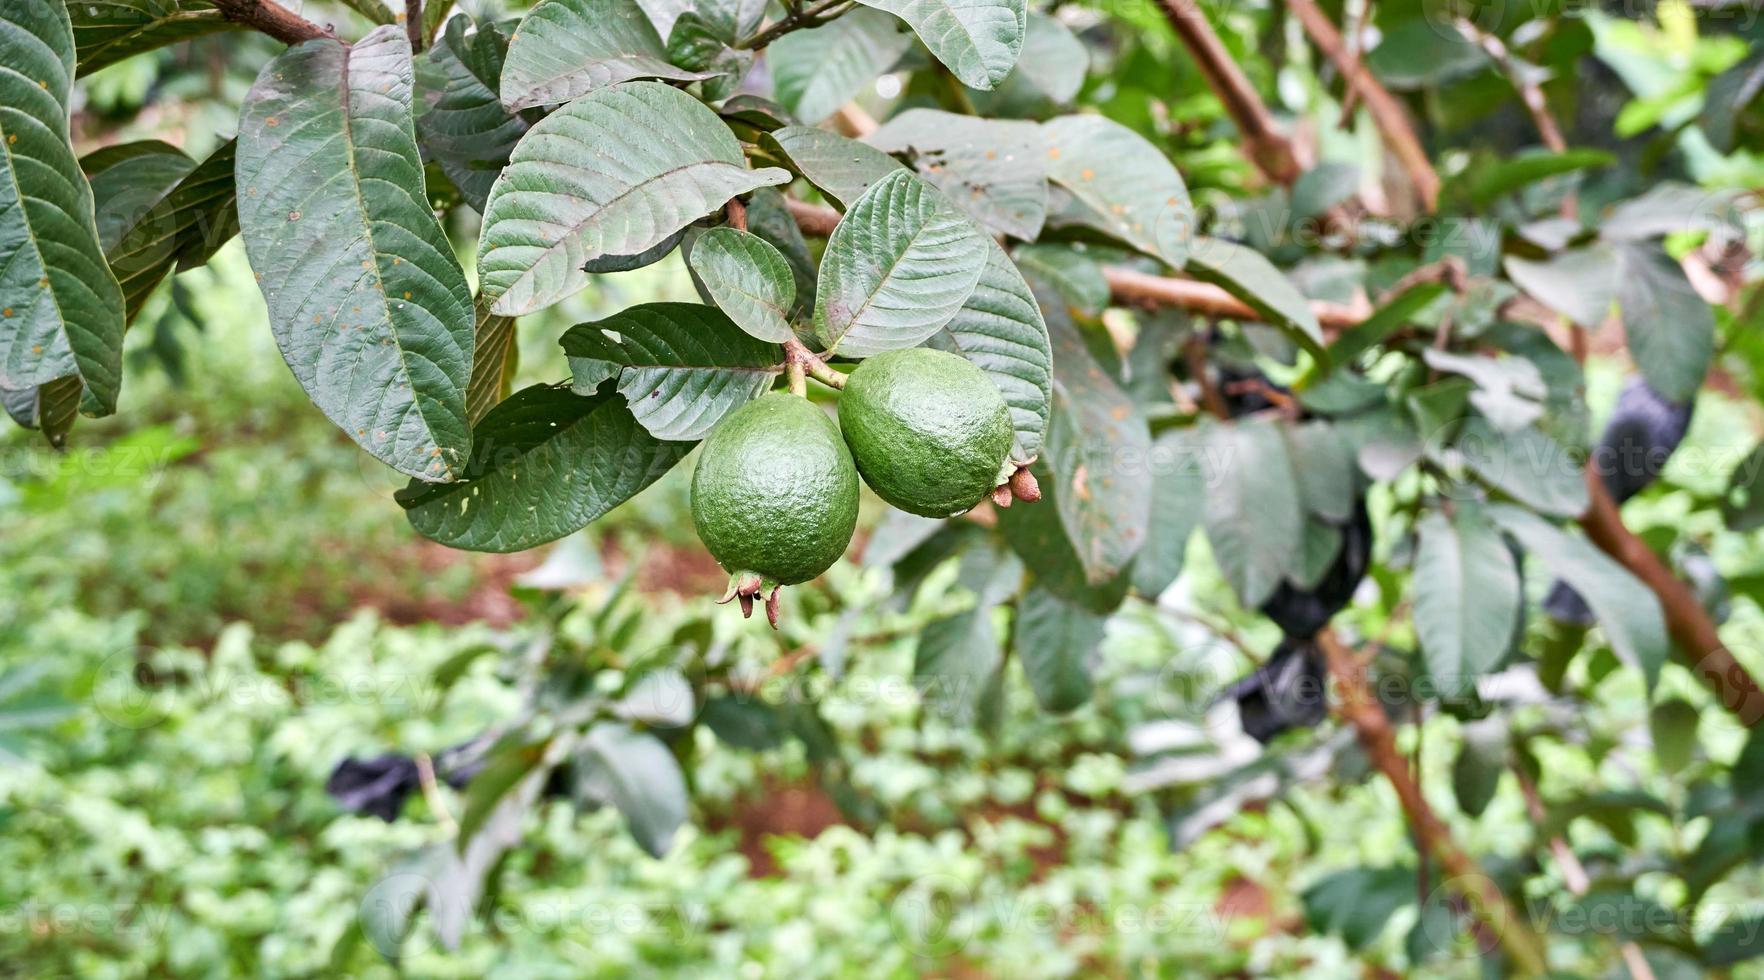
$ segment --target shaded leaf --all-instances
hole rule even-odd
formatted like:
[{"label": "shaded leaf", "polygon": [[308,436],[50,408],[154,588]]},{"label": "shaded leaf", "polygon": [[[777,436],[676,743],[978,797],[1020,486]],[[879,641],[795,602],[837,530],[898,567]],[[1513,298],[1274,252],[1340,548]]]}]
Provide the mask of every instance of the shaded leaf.
[{"label": "shaded leaf", "polygon": [[1416,894],[1414,869],[1402,866],[1351,868],[1329,874],[1306,889],[1301,896],[1306,922],[1314,932],[1338,934],[1351,949],[1363,948],[1378,938],[1397,911],[1414,902]]},{"label": "shaded leaf", "polygon": [[136,54],[183,41],[220,32],[245,29],[243,25],[226,20],[214,4],[205,0],[81,0],[66,5],[72,20],[79,75],[83,76]]},{"label": "shaded leaf", "polygon": [[987,263],[990,241],[930,187],[909,173],[895,172],[877,182],[852,205],[830,237],[822,259],[815,314],[816,332],[826,351],[856,357],[917,346],[946,325],[969,299]]},{"label": "shaded leaf", "polygon": [[1029,122],[984,119],[930,109],[910,109],[894,117],[866,139],[868,143],[891,154],[904,155],[920,176],[934,185],[989,232],[1031,241],[1039,235],[1047,210],[1047,154],[1041,127]]},{"label": "shaded leaf", "polygon": [[1023,44],[1026,27],[1026,0],[858,0],[868,6],[891,12],[910,24],[929,50],[964,84],[977,90],[991,90],[1013,71]]},{"label": "shaded leaf", "polygon": [[1153,487],[1147,540],[1134,560],[1132,575],[1133,588],[1147,599],[1155,599],[1180,576],[1191,535],[1203,518],[1207,491],[1202,460],[1206,442],[1196,429],[1184,428],[1164,432],[1154,442],[1151,455]]},{"label": "shaded leaf", "polygon": [[1419,540],[1413,577],[1414,621],[1429,675],[1444,696],[1464,696],[1474,692],[1477,680],[1497,667],[1508,650],[1523,599],[1518,569],[1504,539],[1478,504],[1459,500],[1450,515],[1432,511],[1418,523]]},{"label": "shaded leaf", "polygon": [[1309,302],[1283,273],[1259,253],[1249,248],[1222,239],[1195,238],[1185,269],[1195,278],[1218,285],[1250,306],[1268,323],[1317,356],[1326,356],[1320,327]]},{"label": "shaded leaf", "polygon": [[1573,458],[1552,439],[1533,426],[1502,433],[1478,414],[1464,419],[1453,448],[1462,454],[1470,469],[1484,481],[1522,503],[1544,513],[1569,517],[1579,516],[1588,506],[1587,490],[1582,471]]},{"label": "shaded leaf", "polygon": [[1547,306],[1587,329],[1597,329],[1608,315],[1617,290],[1615,254],[1608,245],[1597,244],[1561,253],[1545,261],[1532,261],[1509,255],[1502,261],[1508,276],[1522,289]]},{"label": "shaded leaf", "polygon": [[469,31],[470,17],[456,15],[426,57],[439,72],[440,87],[420,89],[417,129],[426,153],[437,162],[467,204],[482,214],[491,185],[508,161],[511,152],[528,128],[527,120],[503,107],[499,95],[500,77],[509,40],[505,28],[490,23]]},{"label": "shaded leaf", "polygon": [[428,204],[411,113],[413,71],[408,41],[400,27],[379,27],[351,47],[326,38],[295,45],[266,65],[244,102],[237,147],[238,214],[248,256],[269,308],[271,328],[282,354],[308,396],[363,449],[394,468],[423,480],[449,481],[463,465],[471,443],[464,402],[473,345],[473,304],[466,278]]},{"label": "shaded leaf", "polygon": [[74,40],[66,4],[39,1],[0,6],[0,49],[6,50],[6,71],[0,74],[0,185],[0,242],[6,242],[6,260],[0,264],[0,389],[27,390],[63,377],[78,377],[84,384],[97,415],[113,413],[121,380],[121,348],[125,322],[123,296],[104,259],[95,222],[93,194],[75,157],[69,134],[69,103],[74,67]]},{"label": "shaded leaf", "polygon": [[1020,247],[1014,253],[1014,261],[1026,274],[1056,287],[1063,298],[1081,312],[1092,317],[1100,316],[1110,303],[1111,291],[1099,264],[1083,252],[1069,246],[1057,244],[1033,244]]},{"label": "shaded leaf", "polygon": [[[158,174],[146,174],[148,157],[138,157],[92,176],[99,203],[100,231],[107,259],[123,291],[126,317],[132,322],[160,282],[175,269],[184,269],[205,263],[237,230],[235,194],[236,143],[229,140],[197,166],[179,153],[175,159],[159,158]],[[109,189],[112,184],[126,185],[113,196]]]},{"label": "shaded leaf", "polygon": [[774,147],[788,158],[792,166],[806,179],[843,208],[849,209],[865,191],[891,172],[904,169],[901,163],[875,147],[819,128],[788,125],[762,137],[761,144]]},{"label": "shaded leaf", "polygon": [[587,282],[586,263],[605,255],[635,255],[662,243],[693,220],[720,209],[728,199],[760,187],[788,182],[789,174],[778,168],[748,171],[739,142],[720,119],[697,99],[659,82],[630,82],[590,93],[545,118],[524,137],[489,193],[480,240],[478,264],[482,293],[497,314],[518,315],[542,309],[581,289]]},{"label": "shaded leaf", "polygon": [[579,747],[576,768],[579,791],[614,805],[625,818],[631,834],[647,853],[658,858],[667,853],[679,828],[687,821],[688,796],[684,776],[668,747],[655,736],[633,730],[621,723],[605,722],[592,726]]},{"label": "shaded leaf", "polygon": [[1501,778],[1509,766],[1509,737],[1506,718],[1495,716],[1466,724],[1463,729],[1463,743],[1453,765],[1452,776],[1453,788],[1460,810],[1472,817],[1480,816],[1494,797]]},{"label": "shaded leaf", "polygon": [[1688,702],[1676,698],[1660,702],[1652,708],[1649,715],[1649,725],[1657,762],[1661,769],[1669,773],[1682,772],[1693,759],[1698,745],[1697,732],[1701,713]]},{"label": "shaded leaf", "polygon": [[1264,603],[1284,579],[1302,548],[1304,528],[1301,499],[1287,444],[1276,424],[1260,418],[1243,418],[1229,424],[1209,424],[1202,434],[1206,441],[1206,502],[1204,522],[1215,559],[1244,606],[1255,607]]},{"label": "shaded leaf", "polygon": [[1715,322],[1712,308],[1694,289],[1681,266],[1658,245],[1634,243],[1617,246],[1617,295],[1626,338],[1638,368],[1651,387],[1668,400],[1682,404],[1693,400],[1708,370],[1714,352]]},{"label": "shaded leaf", "polygon": [[749,336],[717,308],[695,304],[663,302],[631,307],[604,319],[571,327],[560,340],[574,375],[573,390],[579,395],[592,395],[608,378],[615,378],[617,390],[625,396],[638,422],[659,440],[697,440],[702,438],[727,414],[766,391],[781,370],[782,348]]},{"label": "shaded leaf", "polygon": [[673,66],[669,61],[662,37],[638,6],[625,0],[540,0],[522,20],[509,43],[501,74],[500,99],[509,110],[565,103],[599,89],[632,79],[651,78],[694,80],[704,75]]},{"label": "shaded leaf", "polygon": [[476,311],[472,371],[466,391],[467,418],[474,427],[507,394],[512,358],[516,352],[516,319],[492,314],[481,304]]},{"label": "shaded leaf", "polygon": [[539,385],[524,389],[492,409],[475,429],[472,459],[457,483],[430,485],[412,483],[397,496],[415,530],[448,546],[479,551],[508,552],[529,548],[573,533],[651,484],[688,453],[692,443],[658,441],[639,425],[621,396],[609,390],[585,398],[565,388]]},{"label": "shaded leaf", "polygon": [[974,607],[930,622],[921,633],[915,651],[914,678],[924,690],[929,707],[954,724],[969,725],[981,720],[987,699],[1002,668],[1003,652],[992,615],[996,606],[1018,590],[1024,569],[1015,555],[998,547],[993,541],[981,538],[961,551],[957,582],[976,597]]},{"label": "shaded leaf", "polygon": [[695,241],[690,258],[691,268],[719,308],[745,332],[758,340],[780,343],[795,337],[789,321],[796,297],[791,269],[785,257],[772,245],[752,233],[721,226],[705,232]]},{"label": "shaded leaf", "polygon": [[853,99],[904,55],[912,44],[912,37],[893,16],[878,10],[856,9],[822,26],[793,32],[778,39],[768,49],[767,64],[771,67],[777,100],[804,122],[819,123]]},{"label": "shaded leaf", "polygon": [[1106,630],[1106,618],[1070,603],[1037,584],[1018,601],[1014,632],[1013,647],[1038,702],[1045,711],[1068,712],[1082,705],[1091,698],[1093,664]]}]

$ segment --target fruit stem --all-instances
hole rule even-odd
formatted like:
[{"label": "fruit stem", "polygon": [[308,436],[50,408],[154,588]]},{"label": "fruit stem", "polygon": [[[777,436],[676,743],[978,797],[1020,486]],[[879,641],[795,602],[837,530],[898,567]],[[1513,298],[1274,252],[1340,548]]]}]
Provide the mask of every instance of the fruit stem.
[{"label": "fruit stem", "polygon": [[786,368],[789,392],[802,398],[807,396],[803,362],[795,358],[789,358],[786,363]]},{"label": "fruit stem", "polygon": [[801,382],[804,374],[834,389],[844,389],[846,376],[830,367],[797,339],[791,338],[784,342],[787,370],[793,393],[805,394],[806,386]]}]

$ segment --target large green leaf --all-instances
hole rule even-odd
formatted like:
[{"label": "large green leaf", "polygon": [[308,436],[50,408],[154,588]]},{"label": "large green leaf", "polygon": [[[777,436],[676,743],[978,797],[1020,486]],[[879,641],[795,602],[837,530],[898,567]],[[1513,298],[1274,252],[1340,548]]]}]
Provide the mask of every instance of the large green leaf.
[{"label": "large green leaf", "polygon": [[210,0],[80,0],[66,4],[72,20],[79,75],[83,76],[128,57],[163,46],[218,32],[243,29],[243,25],[225,19],[219,9]]},{"label": "large green leaf", "polygon": [[617,390],[625,396],[636,419],[656,438],[667,440],[700,440],[728,413],[763,393],[781,371],[782,351],[778,345],[752,338],[718,308],[696,304],[664,302],[634,306],[601,320],[572,327],[560,341],[573,371],[573,391],[590,396],[606,379],[617,378]]},{"label": "large green leaf", "polygon": [[1126,127],[1096,114],[1058,117],[1044,124],[1051,179],[1066,188],[1082,208],[1085,223],[1180,270],[1188,260],[1194,227],[1193,209],[1184,182],[1168,158],[1146,139]]},{"label": "large green leaf", "polygon": [[1378,938],[1398,911],[1416,900],[1415,869],[1401,866],[1380,867],[1360,866],[1333,872],[1307,887],[1301,896],[1306,921],[1314,932],[1339,934],[1351,950],[1364,947]]},{"label": "large green leaf", "polygon": [[1206,500],[1204,522],[1215,559],[1245,607],[1261,606],[1298,562],[1303,546],[1304,526],[1302,501],[1287,442],[1274,422],[1253,417],[1226,424],[1209,425],[1206,430]]},{"label": "large green leaf", "polygon": [[1694,289],[1681,266],[1656,243],[1635,242],[1614,246],[1618,260],[1616,292],[1626,337],[1633,358],[1650,386],[1668,400],[1683,404],[1693,400],[1702,383],[1714,353],[1715,321],[1711,307]]},{"label": "large green leaf", "polygon": [[1530,426],[1504,433],[1481,416],[1473,414],[1464,420],[1453,446],[1477,476],[1516,500],[1544,513],[1572,517],[1584,512],[1588,503],[1587,491],[1582,470],[1561,446],[1537,428]]},{"label": "large green leaf", "polygon": [[795,285],[789,263],[777,249],[759,236],[732,228],[713,228],[698,238],[691,251],[690,266],[719,308],[751,337],[778,344],[795,337],[790,321],[796,298]]},{"label": "large green leaf", "polygon": [[911,109],[899,114],[866,139],[871,144],[891,154],[904,155],[918,172],[989,231],[1032,242],[1039,235],[1047,210],[1047,157],[1045,139],[1039,126],[1025,121],[989,120],[930,109]]},{"label": "large green leaf", "polygon": [[246,249],[269,308],[271,329],[289,366],[310,398],[359,445],[386,464],[425,481],[450,481],[465,464],[471,441],[464,401],[474,340],[473,302],[465,276],[427,201],[411,111],[413,69],[409,44],[402,28],[384,25],[350,47],[325,38],[294,46],[266,65],[245,100],[237,150],[238,214]]},{"label": "large green leaf", "polygon": [[1626,662],[1641,669],[1650,690],[1657,679],[1670,647],[1660,606],[1655,594],[1623,567],[1582,537],[1570,535],[1529,511],[1500,503],[1489,508],[1490,516],[1528,552],[1540,559],[1554,576],[1566,582],[1588,602],[1613,650]]},{"label": "large green leaf", "polygon": [[870,86],[879,75],[890,68],[912,46],[912,35],[904,31],[897,19],[881,11],[858,9],[843,15],[826,25],[785,35],[769,46],[767,62],[771,69],[778,101],[804,122],[816,123],[825,119]]},{"label": "large green leaf", "polygon": [[0,76],[0,236],[6,258],[0,264],[0,389],[27,390],[65,376],[80,378],[100,415],[114,411],[121,375],[121,346],[125,323],[123,296],[105,261],[98,238],[92,192],[75,158],[69,135],[69,101],[74,65],[74,40],[65,4],[33,0],[0,5],[0,50],[5,50],[5,70]]},{"label": "large green leaf", "polygon": [[457,483],[445,484],[412,483],[397,495],[411,523],[422,535],[454,547],[479,551],[508,552],[523,550],[573,533],[651,484],[688,453],[692,443],[658,441],[639,425],[621,396],[609,389],[589,397],[573,394],[566,386],[539,386],[525,388],[491,410],[474,431],[473,458]]},{"label": "large green leaf", "polygon": [[663,40],[642,10],[628,0],[540,0],[520,23],[509,45],[501,75],[500,98],[508,110],[565,103],[602,88],[633,79],[648,78],[695,80],[704,75],[670,65]]},{"label": "large green leaf", "polygon": [[887,154],[867,144],[816,127],[788,126],[762,136],[762,144],[774,147],[788,158],[791,165],[806,179],[843,208],[849,209],[864,192],[889,173],[903,169],[903,165]]},{"label": "large green leaf", "polygon": [[1587,329],[1597,329],[1608,315],[1616,293],[1616,257],[1609,246],[1603,243],[1564,252],[1542,261],[1532,261],[1513,256],[1505,257],[1503,264],[1508,276],[1522,289],[1547,306]]},{"label": "large green leaf", "polygon": [[470,17],[455,16],[427,56],[437,72],[439,86],[421,90],[417,127],[425,152],[436,161],[468,205],[482,213],[490,188],[528,126],[527,120],[503,107],[499,95],[500,77],[509,40],[504,28],[489,23],[472,30]]},{"label": "large green leaf", "polygon": [[1151,454],[1153,482],[1148,537],[1132,564],[1132,585],[1144,597],[1154,600],[1180,576],[1191,534],[1203,519],[1206,497],[1205,476],[1202,465],[1205,441],[1195,428],[1180,428],[1163,433],[1155,440]]},{"label": "large green leaf", "polygon": [[1045,448],[1057,482],[1054,505],[1091,585],[1103,584],[1121,574],[1146,540],[1151,507],[1150,436],[1147,423],[1131,400],[1091,357],[1070,318],[1043,303],[1049,312],[1048,327],[1054,355],[1052,407]]},{"label": "large green leaf", "polygon": [[779,168],[748,171],[739,142],[726,125],[698,100],[662,83],[639,81],[597,90],[545,118],[524,137],[490,191],[480,238],[478,264],[482,294],[501,315],[519,315],[542,309],[581,289],[589,281],[583,265],[602,256],[636,255],[664,241],[694,220],[721,208],[728,199],[762,186],[786,183],[791,175]]},{"label": "large green leaf", "polygon": [[236,144],[229,140],[198,166],[179,153],[134,155],[92,174],[101,238],[108,261],[123,291],[127,318],[132,321],[156,287],[171,270],[203,264],[236,230],[235,188]]},{"label": "large green leaf", "polygon": [[994,690],[1003,662],[1002,646],[994,622],[994,608],[1020,589],[1024,567],[1017,557],[988,538],[981,538],[961,551],[956,581],[976,598],[973,607],[929,623],[921,633],[915,651],[914,678],[924,687],[928,707],[958,724],[971,724],[981,717],[989,693]]},{"label": "large green leaf", "polygon": [[1027,16],[1025,36],[1017,66],[991,91],[970,91],[970,98],[981,115],[988,117],[1028,118],[1042,116],[1070,103],[1082,87],[1090,62],[1089,50],[1070,30],[1052,16],[1033,11]]},{"label": "large green leaf", "polygon": [[1019,463],[1032,462],[1041,452],[1051,406],[1053,360],[1047,327],[1034,294],[1003,249],[991,241],[988,260],[971,295],[943,330],[934,335],[927,344],[958,353],[980,367],[1001,391],[1010,409],[1015,436],[1010,458]]},{"label": "large green leaf", "polygon": [[634,730],[622,723],[602,722],[590,729],[579,748],[576,777],[578,790],[614,805],[624,817],[632,835],[648,854],[660,858],[670,849],[676,831],[687,819],[688,791],[678,763],[666,744],[654,735]]},{"label": "large green leaf", "polygon": [[990,241],[932,188],[908,172],[894,172],[879,181],[852,205],[830,237],[822,259],[814,320],[817,333],[826,350],[854,357],[917,346],[944,327],[970,298],[985,267]]},{"label": "large green leaf", "polygon": [[1056,712],[1072,711],[1091,697],[1093,664],[1106,630],[1107,618],[1070,603],[1039,585],[1030,588],[1018,603],[1013,638],[1013,647],[1038,702],[1044,710]]},{"label": "large green leaf", "polygon": [[893,13],[911,26],[929,50],[964,84],[974,89],[991,90],[1013,70],[1024,42],[1027,6],[1025,0],[858,0],[866,5]]},{"label": "large green leaf", "polygon": [[1431,513],[1418,523],[1419,539],[1413,577],[1414,621],[1430,677],[1446,696],[1472,693],[1478,678],[1496,668],[1510,645],[1522,598],[1520,578],[1510,550],[1481,507],[1471,501],[1459,501],[1450,515]]},{"label": "large green leaf", "polygon": [[1223,239],[1196,237],[1184,268],[1195,278],[1218,285],[1253,308],[1264,320],[1316,355],[1326,356],[1320,326],[1307,299],[1282,272],[1257,251]]}]

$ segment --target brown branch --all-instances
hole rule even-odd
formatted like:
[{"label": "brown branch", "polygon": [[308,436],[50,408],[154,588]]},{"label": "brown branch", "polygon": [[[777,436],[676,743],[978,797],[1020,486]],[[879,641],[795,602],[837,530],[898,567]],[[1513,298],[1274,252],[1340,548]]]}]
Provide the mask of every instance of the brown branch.
[{"label": "brown branch", "polygon": [[[1263,317],[1247,304],[1222,288],[1208,283],[1149,274],[1122,267],[1106,266],[1103,271],[1115,301],[1124,305],[1177,307],[1205,316],[1261,321]],[[1369,312],[1333,303],[1313,301],[1311,306],[1325,332],[1334,332],[1356,325],[1365,319]]]},{"label": "brown branch", "polygon": [[[1567,144],[1555,119],[1549,109],[1541,87],[1534,78],[1526,75],[1515,63],[1503,41],[1497,36],[1483,31],[1467,18],[1459,18],[1455,23],[1456,29],[1469,40],[1479,46],[1501,69],[1519,95],[1533,122],[1545,147],[1552,153],[1559,154],[1566,152]],[[1567,194],[1561,204],[1562,216],[1574,220],[1578,215],[1577,197],[1573,194]]]},{"label": "brown branch", "polygon": [[1350,90],[1355,91],[1372,116],[1386,143],[1410,177],[1426,211],[1432,214],[1437,208],[1440,180],[1416,134],[1405,107],[1375,78],[1362,60],[1353,57],[1335,25],[1313,0],[1287,0],[1288,7],[1299,20],[1305,32],[1342,75]]},{"label": "brown branch", "polygon": [[1278,184],[1290,186],[1309,164],[1292,140],[1277,127],[1269,110],[1213,29],[1195,0],[1157,0],[1157,4],[1179,38],[1189,50],[1199,70],[1243,136],[1250,159],[1267,178]]},{"label": "brown branch", "polygon": [[413,54],[420,53],[424,48],[426,39],[423,27],[424,21],[423,0],[405,0],[405,29]]},{"label": "brown branch", "polygon": [[1364,666],[1327,626],[1316,638],[1327,659],[1329,671],[1335,679],[1342,700],[1337,711],[1354,728],[1370,761],[1387,779],[1424,850],[1423,861],[1429,853],[1447,875],[1444,883],[1466,899],[1474,915],[1496,936],[1519,974],[1542,975],[1548,968],[1541,940],[1476,861],[1454,841],[1447,826],[1437,817],[1411,775],[1384,710],[1371,689]]},{"label": "brown branch", "polygon": [[1591,505],[1579,521],[1590,539],[1602,550],[1622,564],[1658,597],[1677,656],[1711,691],[1722,706],[1750,728],[1764,718],[1764,693],[1746,668],[1736,660],[1720,638],[1717,627],[1692,589],[1677,577],[1650,547],[1624,525],[1617,505],[1606,490],[1595,466],[1589,462],[1585,475]]},{"label": "brown branch", "polygon": [[335,37],[333,32],[302,17],[272,0],[214,0],[224,19],[258,31],[291,45],[319,38]]},{"label": "brown branch", "polygon": [[1184,357],[1188,372],[1197,385],[1200,393],[1200,404],[1208,413],[1221,420],[1230,419],[1230,409],[1210,374],[1206,353],[1206,341],[1199,333],[1190,335],[1184,344]]}]

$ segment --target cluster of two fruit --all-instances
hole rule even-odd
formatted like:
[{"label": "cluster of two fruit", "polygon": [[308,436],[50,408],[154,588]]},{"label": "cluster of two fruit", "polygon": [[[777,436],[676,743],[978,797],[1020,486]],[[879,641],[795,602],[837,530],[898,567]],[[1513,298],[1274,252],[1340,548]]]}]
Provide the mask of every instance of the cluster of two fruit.
[{"label": "cluster of two fruit", "polygon": [[730,414],[704,442],[692,483],[692,512],[697,533],[709,551],[732,576],[724,602],[737,598],[748,616],[756,598],[764,594],[767,617],[776,628],[778,588],[815,578],[838,560],[851,540],[857,520],[859,475],[888,504],[924,517],[948,517],[970,510],[998,486],[1014,438],[1009,409],[994,384],[972,362],[941,350],[918,348],[881,354],[864,361],[849,375],[839,400],[838,423],[806,399],[783,391],[767,394]]}]

